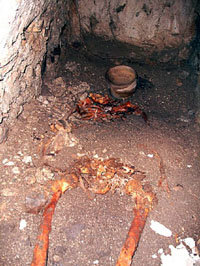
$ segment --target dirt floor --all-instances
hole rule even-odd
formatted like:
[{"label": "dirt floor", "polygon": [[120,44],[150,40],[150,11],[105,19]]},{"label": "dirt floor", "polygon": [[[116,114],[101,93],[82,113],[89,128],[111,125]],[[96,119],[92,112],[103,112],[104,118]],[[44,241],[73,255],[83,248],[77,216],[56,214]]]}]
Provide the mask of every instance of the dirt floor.
[{"label": "dirt floor", "polygon": [[[24,106],[24,110],[10,130],[7,142],[1,145],[0,161],[1,165],[0,173],[1,181],[0,212],[0,265],[30,265],[32,260],[34,247],[42,215],[42,211],[37,214],[30,213],[31,208],[36,205],[40,209],[50,198],[50,182],[60,176],[54,169],[66,170],[75,160],[83,155],[93,158],[118,158],[123,163],[135,166],[137,170],[145,173],[146,179],[152,186],[158,198],[158,203],[150,213],[148,218],[132,263],[135,266],[156,266],[161,265],[160,253],[157,252],[162,248],[165,253],[170,253],[169,245],[177,245],[179,240],[189,237],[194,238],[198,247],[200,236],[200,190],[199,167],[200,153],[199,144],[199,127],[195,124],[194,113],[194,79],[188,67],[161,68],[153,65],[129,64],[134,67],[142,81],[130,101],[138,105],[148,115],[148,124],[141,116],[129,115],[125,118],[105,121],[84,121],[75,113],[71,113],[79,100],[85,98],[89,92],[107,94],[108,86],[104,76],[109,64],[83,58],[77,53],[67,55],[68,61],[61,60],[61,65],[55,63],[51,66],[56,67],[54,74],[45,77],[42,95],[30,103]],[[48,265],[55,266],[115,265],[133,218],[133,212],[134,202],[130,196],[109,192],[104,195],[90,196],[83,188],[79,187],[66,192],[59,200],[53,218],[48,255]],[[50,125],[61,119],[67,122],[69,132],[67,141],[57,153],[42,154],[42,146],[57,133],[50,131]],[[170,191],[168,194],[165,188],[159,188],[160,169],[159,160],[156,154],[162,158]],[[151,229],[150,225],[152,220],[157,221],[173,232],[171,237],[162,236]]]}]

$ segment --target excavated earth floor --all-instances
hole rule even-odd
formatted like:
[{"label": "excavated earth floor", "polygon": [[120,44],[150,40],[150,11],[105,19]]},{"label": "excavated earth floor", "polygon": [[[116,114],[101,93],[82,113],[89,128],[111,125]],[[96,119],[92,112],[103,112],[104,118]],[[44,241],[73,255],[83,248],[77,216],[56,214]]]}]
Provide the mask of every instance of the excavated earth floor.
[{"label": "excavated earth floor", "polygon": [[[82,155],[86,155],[92,158],[118,158],[124,163],[134,165],[137,170],[145,172],[146,178],[157,194],[158,202],[149,215],[136,252],[133,258],[132,266],[157,266],[162,264],[158,251],[162,248],[166,255],[170,253],[169,245],[177,246],[178,240],[190,237],[195,240],[198,248],[200,234],[200,196],[199,162],[200,158],[199,139],[199,129],[195,122],[194,113],[194,78],[189,67],[162,68],[154,65],[128,64],[135,68],[142,82],[130,100],[133,104],[138,104],[148,117],[148,124],[140,116],[128,115],[123,119],[99,122],[85,121],[79,119],[76,113],[71,114],[78,100],[86,96],[88,92],[108,94],[108,85],[105,80],[105,73],[110,65],[101,61],[87,59],[76,52],[60,59],[60,63],[52,63],[53,70],[52,75],[44,76],[44,83],[42,95],[28,104],[24,105],[24,110],[10,130],[7,141],[1,145],[0,162],[1,166],[0,173],[1,180],[0,211],[0,265],[5,266],[12,265],[22,266],[31,264],[35,244],[42,215],[42,211],[37,214],[29,213],[28,203],[32,198],[41,204],[50,199],[50,184],[52,180],[59,178],[54,169],[66,170],[75,159]],[[66,192],[59,200],[53,218],[48,255],[48,266],[80,266],[93,265],[110,266],[115,264],[133,218],[134,201],[129,196],[109,192],[104,195],[98,195],[90,199],[83,189],[79,187]],[[64,145],[60,152],[54,156],[42,156],[42,146],[56,134],[50,131],[50,124],[62,119],[66,121],[71,127],[70,137],[73,144]],[[159,161],[155,154],[159,154],[163,161],[170,192],[157,186],[160,175]],[[151,229],[150,225],[152,220],[157,221],[172,231],[171,237],[162,236]]]}]

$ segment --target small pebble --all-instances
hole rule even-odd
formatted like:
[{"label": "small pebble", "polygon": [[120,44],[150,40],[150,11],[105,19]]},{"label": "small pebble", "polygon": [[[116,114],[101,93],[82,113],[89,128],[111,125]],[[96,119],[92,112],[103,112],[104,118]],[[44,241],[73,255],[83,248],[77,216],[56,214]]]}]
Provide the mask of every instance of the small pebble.
[{"label": "small pebble", "polygon": [[86,155],[85,153],[77,153],[78,158],[79,157],[82,157]]},{"label": "small pebble", "polygon": [[57,255],[54,255],[53,258],[54,262],[58,262],[62,259]]},{"label": "small pebble", "polygon": [[13,166],[14,164],[15,163],[11,161],[5,164],[5,165],[9,166]]},{"label": "small pebble", "polygon": [[99,260],[94,260],[93,263],[94,265],[98,265],[99,264]]},{"label": "small pebble", "polygon": [[46,105],[48,105],[50,103],[46,100],[44,100],[43,104]]},{"label": "small pebble", "polygon": [[174,187],[173,188],[174,191],[179,191],[183,190],[183,186],[181,184],[178,184]]},{"label": "small pebble", "polygon": [[9,161],[6,159],[4,159],[2,163],[7,166],[13,166],[14,164],[14,162],[10,161]]},{"label": "small pebble", "polygon": [[4,159],[3,159],[2,163],[4,164],[8,162],[8,159],[6,158]]},{"label": "small pebble", "polygon": [[107,151],[107,149],[106,148],[101,152],[106,153]]},{"label": "small pebble", "polygon": [[32,163],[32,157],[30,156],[23,156],[25,157],[21,160],[25,163],[28,164],[28,163]]},{"label": "small pebble", "polygon": [[162,254],[164,250],[162,249],[164,248],[160,248],[158,251],[158,254]]},{"label": "small pebble", "polygon": [[190,165],[187,165],[187,168],[192,168],[192,165],[188,164]]},{"label": "small pebble", "polygon": [[5,164],[5,165],[10,166],[12,166],[16,164],[13,162],[8,162],[6,163]]},{"label": "small pebble", "polygon": [[155,156],[152,154],[147,154],[147,155],[149,158],[153,158]]},{"label": "small pebble", "polygon": [[26,228],[27,224],[26,220],[24,219],[23,218],[20,222],[20,224],[19,229],[22,230],[25,228]]}]

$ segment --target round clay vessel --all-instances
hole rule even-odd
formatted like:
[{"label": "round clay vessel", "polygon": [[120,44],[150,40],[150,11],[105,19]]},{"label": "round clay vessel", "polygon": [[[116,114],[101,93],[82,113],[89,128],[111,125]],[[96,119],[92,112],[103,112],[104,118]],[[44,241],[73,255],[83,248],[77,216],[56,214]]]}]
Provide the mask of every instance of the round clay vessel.
[{"label": "round clay vessel", "polygon": [[110,91],[112,96],[119,99],[124,99],[130,97],[134,92],[136,88],[137,84],[137,75],[136,71],[132,68],[128,66],[124,65],[120,65],[118,66],[112,67],[107,71],[106,76],[110,86]]}]

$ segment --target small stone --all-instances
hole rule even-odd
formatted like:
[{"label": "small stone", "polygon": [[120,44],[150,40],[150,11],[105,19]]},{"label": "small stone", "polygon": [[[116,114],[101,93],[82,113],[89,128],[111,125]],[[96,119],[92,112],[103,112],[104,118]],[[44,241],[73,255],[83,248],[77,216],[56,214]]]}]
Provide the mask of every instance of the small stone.
[{"label": "small stone", "polygon": [[20,222],[20,224],[19,229],[22,230],[26,228],[27,224],[26,220],[24,219],[23,218]]},{"label": "small stone", "polygon": [[8,166],[13,166],[14,164],[14,162],[10,161],[7,160],[9,159],[5,159],[1,162],[5,165]]},{"label": "small stone", "polygon": [[14,167],[12,170],[13,173],[16,174],[20,174],[19,168],[18,167]]},{"label": "small stone", "polygon": [[192,168],[192,165],[188,164],[187,167],[188,168]]},{"label": "small stone", "polygon": [[85,153],[77,153],[78,158],[79,157],[82,157],[86,155]]},{"label": "small stone", "polygon": [[60,256],[56,255],[54,255],[53,258],[54,262],[59,262],[61,260]]},{"label": "small stone", "polygon": [[162,254],[164,250],[162,249],[164,248],[160,248],[158,251],[158,254]]},{"label": "small stone", "polygon": [[24,156],[24,158],[22,160],[25,164],[32,163],[32,157],[30,156]]},{"label": "small stone", "polygon": [[43,209],[47,202],[47,198],[42,193],[32,192],[31,194],[26,196],[25,202],[26,212],[34,214],[37,214]]},{"label": "small stone", "polygon": [[147,155],[149,158],[153,158],[155,156],[152,154],[147,154]]},{"label": "small stone", "polygon": [[8,159],[6,158],[2,160],[2,164],[6,164],[8,161]]},{"label": "small stone", "polygon": [[14,162],[10,161],[5,164],[7,166],[13,166],[14,164]]},{"label": "small stone", "polygon": [[106,153],[107,151],[107,149],[106,148],[101,152]]},{"label": "small stone", "polygon": [[48,105],[50,103],[46,100],[44,100],[43,104],[46,105]]},{"label": "small stone", "polygon": [[183,190],[183,185],[179,184],[177,184],[177,185],[173,187],[174,192],[175,191],[179,191]]},{"label": "small stone", "polygon": [[99,260],[94,260],[93,263],[94,265],[98,265],[99,264]]}]

